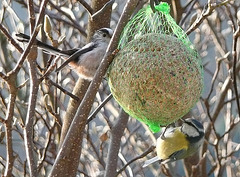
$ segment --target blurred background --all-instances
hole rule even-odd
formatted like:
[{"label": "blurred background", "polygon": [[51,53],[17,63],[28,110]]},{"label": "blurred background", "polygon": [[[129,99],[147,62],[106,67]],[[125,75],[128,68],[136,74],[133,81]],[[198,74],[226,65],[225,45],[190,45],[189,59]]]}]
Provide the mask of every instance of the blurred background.
[{"label": "blurred background", "polygon": [[[197,154],[184,160],[162,165],[156,163],[146,168],[142,168],[144,161],[156,155],[155,151],[150,149],[160,134],[153,134],[145,125],[133,118],[129,118],[127,124],[122,126],[123,134],[119,139],[120,143],[117,153],[117,167],[115,176],[145,176],[149,177],[156,176],[206,176],[235,177],[240,176],[240,137],[239,74],[240,67],[239,56],[239,46],[240,0],[168,0],[171,5],[171,15],[186,32],[200,54],[204,68],[204,89],[201,97],[193,109],[185,117],[193,116],[203,123],[206,134],[204,144]],[[29,176],[29,167],[27,160],[24,131],[29,111],[28,107],[31,94],[31,79],[28,62],[23,62],[19,70],[15,70],[21,57],[21,52],[10,39],[16,40],[15,34],[21,32],[29,34],[31,30],[27,0],[1,0],[0,5],[0,19],[1,23],[0,34],[0,148],[0,175],[11,174],[6,172],[8,155],[12,153],[10,160],[13,164],[11,172],[12,176]],[[78,75],[67,66],[60,73],[52,72],[45,78],[39,80],[39,84],[31,127],[33,131],[32,143],[38,176],[48,176],[56,158],[61,137],[62,129],[71,100],[70,95],[55,87],[56,84],[68,92],[75,94],[73,89],[78,81]],[[58,48],[67,49],[85,46],[94,31],[105,25],[115,29],[126,3],[126,0],[115,0],[110,10],[100,17],[105,22],[101,24],[92,22],[84,2],[88,4],[92,9],[101,7],[108,1],[52,0],[46,5],[45,14],[51,19],[53,38],[55,40],[63,39]],[[106,168],[109,164],[108,158],[112,129],[118,120],[121,109],[114,99],[110,99],[92,119],[86,125],[82,142],[80,159],[76,176],[104,176]],[[38,49],[36,76],[40,79],[55,62],[59,66],[62,60],[57,61],[50,55]],[[92,107],[92,112],[109,96],[110,92],[106,79],[104,79],[101,84]],[[52,45],[52,41],[47,38],[42,25],[37,38]],[[34,12],[37,18],[40,10],[41,1],[33,0]],[[145,0],[140,0],[134,13],[150,2]],[[27,47],[22,43],[17,43],[24,51]],[[16,71],[14,77],[10,77],[12,71]],[[153,152],[147,154],[143,153],[149,150]]]}]

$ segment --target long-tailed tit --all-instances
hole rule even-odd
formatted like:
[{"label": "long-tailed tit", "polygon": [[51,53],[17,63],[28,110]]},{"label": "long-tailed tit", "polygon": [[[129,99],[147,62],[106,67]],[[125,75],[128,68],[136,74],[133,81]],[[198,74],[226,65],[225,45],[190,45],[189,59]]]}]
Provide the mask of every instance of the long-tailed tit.
[{"label": "long-tailed tit", "polygon": [[[39,48],[41,48],[49,53],[62,56],[67,59],[65,61],[57,70],[58,71],[68,64],[79,74],[79,76],[85,79],[91,80],[94,76],[103,58],[111,38],[113,34],[113,30],[109,28],[102,28],[98,30],[97,30],[93,36],[92,41],[81,48],[76,48],[69,50],[60,50],[54,47],[42,42],[36,39],[36,43]],[[19,38],[17,38],[18,41],[23,42],[29,42],[30,36],[26,35],[22,33],[20,33],[15,35]]]}]

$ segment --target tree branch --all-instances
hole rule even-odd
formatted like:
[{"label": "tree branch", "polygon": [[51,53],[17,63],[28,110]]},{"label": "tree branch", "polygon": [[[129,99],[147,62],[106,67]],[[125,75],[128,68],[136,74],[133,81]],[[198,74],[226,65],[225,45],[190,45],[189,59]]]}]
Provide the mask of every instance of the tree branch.
[{"label": "tree branch", "polygon": [[12,79],[10,82],[8,82],[10,90],[10,95],[7,112],[6,115],[7,115],[5,123],[6,130],[6,134],[7,156],[6,165],[5,169],[4,176],[12,176],[12,173],[14,161],[13,151],[12,140],[12,124],[14,113],[14,109],[15,105],[16,97],[17,90],[15,86],[15,80]]},{"label": "tree branch", "polygon": [[[119,21],[115,31],[105,55],[98,69],[96,74],[89,87],[87,92],[82,101],[75,116],[62,145],[59,150],[57,157],[52,170],[50,173],[50,177],[56,176],[63,175],[63,171],[65,171],[64,167],[64,163],[65,159],[71,151],[72,147],[77,145],[81,148],[82,139],[84,130],[90,110],[99,87],[102,80],[113,58],[112,53],[117,47],[118,42],[121,32],[126,24],[128,20],[138,1],[136,0],[129,0],[126,5],[123,13]],[[81,151],[80,151],[76,158],[80,159],[79,158]]]},{"label": "tree branch", "polygon": [[113,95],[111,93],[106,97],[108,98],[105,98],[102,102],[92,113],[88,118],[87,123],[88,124],[92,121],[97,114],[102,108],[103,107],[104,107],[107,102],[112,99]]},{"label": "tree branch", "polygon": [[30,33],[31,35],[34,31],[35,25],[35,18],[34,7],[33,0],[28,0],[28,4],[27,2],[28,7],[28,11],[30,26]]},{"label": "tree branch", "polygon": [[30,91],[29,104],[26,119],[24,133],[24,139],[26,151],[27,159],[29,167],[30,172],[30,176],[34,176],[33,177],[37,176],[37,159],[35,159],[34,151],[33,136],[33,125],[35,114],[35,109],[37,100],[37,96],[38,92],[39,84],[40,83],[37,77],[36,68],[36,62],[37,52],[37,48],[35,47],[36,48],[32,48],[28,56],[28,60],[30,77]]},{"label": "tree branch", "polygon": [[239,23],[236,31],[234,31],[233,38],[233,49],[232,53],[233,57],[233,70],[232,74],[233,80],[233,85],[235,93],[237,106],[238,112],[239,117],[240,115],[240,104],[238,94],[237,78],[237,76],[238,74],[236,70],[237,64],[237,42],[240,35],[240,25]]},{"label": "tree branch", "polygon": [[116,1],[114,0],[110,0],[110,1],[106,3],[103,7],[92,15],[91,16],[91,17],[94,22],[94,18],[101,16],[100,17],[105,15],[102,15],[106,12],[104,11],[111,6],[112,6],[112,4]]},{"label": "tree branch", "polygon": [[150,146],[147,150],[138,156],[134,158],[131,160],[120,169],[115,176],[117,177],[119,175],[131,164],[137,160],[138,160],[145,157],[150,153],[153,152],[156,147],[154,146]]},{"label": "tree branch", "polygon": [[95,12],[94,11],[88,3],[84,0],[78,0],[79,2],[80,3],[81,3],[83,7],[87,10],[90,15],[91,15]]},{"label": "tree branch", "polygon": [[23,50],[18,44],[12,37],[8,32],[8,31],[0,22],[0,29],[2,32],[14,47],[21,53],[23,52]]},{"label": "tree branch", "polygon": [[[37,48],[35,47],[30,50],[29,44],[30,45],[32,40],[32,43],[35,39],[38,33],[39,28],[38,24],[39,25],[43,19],[43,17],[46,5],[48,1],[49,0],[44,0],[41,5],[40,12],[37,23],[38,28],[33,28],[33,25],[35,25],[35,20],[32,13],[33,13],[33,4],[29,4],[30,22],[32,27],[33,35],[28,45],[30,53],[28,55],[28,59],[30,78],[30,93],[28,109],[26,119],[24,133],[24,141],[26,149],[27,160],[29,168],[30,174],[30,176],[37,176],[37,165],[36,160],[34,155],[33,134],[33,125],[35,114],[35,110],[39,85],[40,83],[37,77],[37,73],[36,72],[37,68],[36,64],[37,52]],[[25,50],[23,56],[27,55]]]},{"label": "tree branch", "polygon": [[110,144],[108,149],[108,153],[106,167],[105,173],[104,177],[111,177],[116,176],[117,172],[116,173],[118,159],[118,155],[121,142],[121,138],[126,127],[128,120],[129,117],[127,113],[126,114],[122,108],[121,111],[118,117],[118,121],[116,123],[112,128],[111,131]]},{"label": "tree branch", "polygon": [[218,7],[225,5],[231,1],[232,0],[226,0],[218,4],[214,3],[216,4],[213,4],[209,1],[211,0],[208,0],[208,7],[205,12],[203,10],[200,17],[196,19],[196,20],[189,28],[186,32],[187,36],[188,35],[195,30],[198,26],[202,24],[203,20],[205,19],[212,14],[213,11]]}]

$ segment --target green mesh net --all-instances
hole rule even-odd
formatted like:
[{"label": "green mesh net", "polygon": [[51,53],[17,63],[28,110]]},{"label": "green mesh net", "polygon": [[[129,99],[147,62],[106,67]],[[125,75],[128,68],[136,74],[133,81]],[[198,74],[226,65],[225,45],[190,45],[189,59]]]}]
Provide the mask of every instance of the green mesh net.
[{"label": "green mesh net", "polygon": [[116,100],[125,111],[131,116],[147,124],[153,132],[158,132],[161,126],[167,125],[175,121],[184,115],[195,105],[199,98],[203,87],[202,70],[201,60],[198,54],[184,32],[175,22],[169,13],[170,9],[168,3],[162,3],[156,6],[155,14],[149,6],[139,11],[124,29],[118,47],[120,51],[115,57],[108,71],[108,79],[110,88],[113,95]]}]

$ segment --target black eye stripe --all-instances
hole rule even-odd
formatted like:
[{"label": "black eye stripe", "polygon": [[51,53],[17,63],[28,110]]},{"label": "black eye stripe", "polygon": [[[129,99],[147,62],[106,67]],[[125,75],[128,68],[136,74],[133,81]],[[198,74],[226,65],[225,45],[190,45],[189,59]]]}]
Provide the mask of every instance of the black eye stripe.
[{"label": "black eye stripe", "polygon": [[101,29],[98,31],[106,35],[109,35],[109,31],[106,29]]},{"label": "black eye stripe", "polygon": [[186,138],[190,141],[189,142],[193,143],[197,143],[201,138],[202,140],[203,135],[204,137],[204,132],[202,124],[198,123],[200,122],[195,121],[191,122],[185,121],[184,123],[194,128],[198,133],[198,134],[197,136],[193,136],[189,135],[186,134]]},{"label": "black eye stripe", "polygon": [[187,138],[189,140],[189,142],[194,143],[198,142],[201,138],[202,140],[202,138],[204,135],[205,134],[201,132],[200,131],[198,136],[191,137],[193,136],[186,136],[186,140]]},{"label": "black eye stripe", "polygon": [[[184,123],[188,124],[189,126],[194,127],[196,131],[200,133],[201,132],[203,132],[201,130],[203,130],[203,128],[202,124],[201,124],[196,121],[194,123],[186,121]],[[200,131],[199,131],[199,130],[200,130]]]}]

